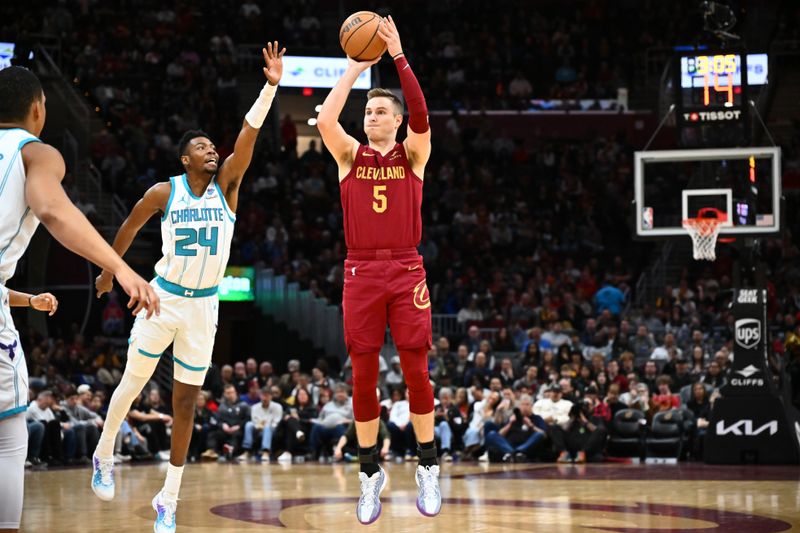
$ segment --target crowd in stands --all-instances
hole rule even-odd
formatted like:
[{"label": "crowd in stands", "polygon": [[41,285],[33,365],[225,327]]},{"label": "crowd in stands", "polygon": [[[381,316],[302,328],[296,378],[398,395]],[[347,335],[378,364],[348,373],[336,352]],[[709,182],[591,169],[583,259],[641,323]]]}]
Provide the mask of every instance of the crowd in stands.
[{"label": "crowd in stands", "polygon": [[[723,249],[716,264],[690,267],[655,300],[636,307],[631,290],[651,248],[631,243],[628,233],[633,180],[632,147],[625,135],[556,141],[537,131],[522,140],[496,130],[489,118],[469,126],[455,113],[433,137],[434,149],[425,177],[423,254],[435,313],[454,315],[467,333],[438,339],[430,355],[430,371],[437,395],[437,435],[444,458],[581,461],[601,458],[612,417],[623,408],[636,408],[651,418],[660,411],[686,408],[694,414],[693,435],[701,435],[710,403],[727,378],[731,350],[730,257]],[[325,2],[284,2],[286,10],[268,9],[250,0],[201,1],[175,9],[153,0],[130,0],[112,5],[90,0],[48,4],[16,7],[15,30],[62,36],[64,70],[109,125],[93,140],[92,157],[107,187],[131,205],[152,184],[178,172],[175,143],[185,129],[200,127],[211,133],[222,158],[229,154],[241,121],[236,44],[276,37],[286,44],[303,43],[304,50],[336,52],[336,41],[323,36]],[[617,87],[634,85],[641,50],[685,34],[689,18],[662,15],[675,4],[596,1],[581,6],[554,2],[520,13],[502,1],[461,10],[455,1],[425,2],[424,31],[405,32],[402,37],[431,108],[523,108],[528,97],[613,97]],[[213,370],[197,402],[191,459],[346,458],[353,456],[352,412],[347,390],[348,375],[319,362],[309,375],[293,363],[279,376],[268,361],[251,360]],[[314,145],[302,154],[296,151],[296,133],[288,119],[272,143],[257,152],[243,186],[231,264],[269,266],[334,304],[341,302],[345,250],[335,162]],[[38,339],[30,334],[25,347],[31,374],[31,463],[87,462],[102,427],[103,409],[121,376],[125,351],[97,342],[88,348],[77,334],[67,341]],[[769,322],[776,339],[773,349],[775,365],[793,375],[793,400],[800,405],[800,251],[791,237],[800,233],[795,219],[780,238],[765,241],[764,254],[770,274]],[[165,458],[169,446],[171,409],[157,388],[149,387],[133,408],[117,442],[117,458]],[[383,458],[413,459],[415,450],[399,363],[388,360],[379,391],[385,412],[380,441]],[[397,23],[418,19],[419,1],[392,6]],[[634,8],[637,21],[608,36],[608,20],[630,19]],[[380,73],[391,84],[393,72],[389,63]],[[443,16],[452,21],[443,31],[435,25]],[[796,143],[789,163],[800,167]],[[699,437],[688,453],[699,458]],[[356,124],[346,128],[361,139]],[[788,197],[789,213],[798,200]]]},{"label": "crowd in stands", "polygon": [[[595,325],[581,330],[565,329],[558,319],[529,329],[520,347],[500,332],[493,341],[474,324],[463,338],[452,344],[446,336],[438,338],[429,353],[429,371],[435,392],[435,429],[442,460],[587,462],[605,460],[609,451],[605,445],[615,416],[627,409],[637,410],[648,423],[661,413],[678,413],[689,422],[685,428],[688,443],[682,457],[702,459],[702,440],[712,405],[728,379],[731,357],[729,341],[715,348],[713,339],[698,329],[666,327],[663,336],[652,335],[643,316],[637,323],[623,318],[617,327],[616,317],[606,310],[585,322]],[[233,365],[213,366],[197,399],[189,459],[228,461],[354,461],[356,446],[348,365],[337,374],[320,358],[309,374],[297,360],[290,360],[283,375],[275,371],[271,362],[251,358]],[[102,429],[108,398],[119,380],[122,361],[117,350],[99,342],[87,349],[78,334],[71,346],[34,338],[32,333],[25,343],[31,355],[31,401],[27,414],[30,435],[29,462],[34,465],[87,464]],[[168,459],[172,419],[169,402],[163,399],[159,387],[152,381],[132,406],[115,445],[116,460]],[[380,452],[383,460],[410,461],[416,458],[416,443],[399,361],[396,355],[382,367],[377,393],[381,399]],[[780,345],[795,366],[800,359],[800,326],[793,325]]]}]

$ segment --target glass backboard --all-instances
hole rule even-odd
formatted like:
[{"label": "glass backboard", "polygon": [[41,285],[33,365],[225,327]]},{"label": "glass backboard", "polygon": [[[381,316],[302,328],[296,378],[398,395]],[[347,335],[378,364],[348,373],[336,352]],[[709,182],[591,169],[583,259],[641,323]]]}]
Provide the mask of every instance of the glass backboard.
[{"label": "glass backboard", "polygon": [[683,219],[696,217],[702,208],[714,208],[725,214],[726,220],[721,226],[720,235],[754,235],[775,233],[780,230],[780,202],[781,192],[780,149],[776,147],[754,147],[750,148],[679,150],[635,152],[635,212],[636,235],[643,238],[656,237],[687,236],[682,224]]}]

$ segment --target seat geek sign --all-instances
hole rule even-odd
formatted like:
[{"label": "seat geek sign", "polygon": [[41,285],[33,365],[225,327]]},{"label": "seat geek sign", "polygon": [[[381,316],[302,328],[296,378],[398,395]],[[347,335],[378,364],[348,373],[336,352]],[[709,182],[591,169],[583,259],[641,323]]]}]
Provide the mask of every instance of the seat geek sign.
[{"label": "seat geek sign", "polygon": [[[282,87],[315,88],[321,88],[328,89],[332,88],[347,69],[348,61],[345,57],[288,56],[287,56],[283,57],[283,77],[280,83]],[[369,90],[371,86],[371,69],[366,69],[357,79],[353,87],[355,89]]]}]

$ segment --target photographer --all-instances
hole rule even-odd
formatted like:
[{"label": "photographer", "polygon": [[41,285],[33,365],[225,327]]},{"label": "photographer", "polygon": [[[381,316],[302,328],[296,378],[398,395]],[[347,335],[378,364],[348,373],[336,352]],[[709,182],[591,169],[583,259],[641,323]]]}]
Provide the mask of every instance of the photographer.
[{"label": "photographer", "polygon": [[558,463],[564,463],[574,462],[579,463],[586,463],[587,457],[592,458],[602,452],[607,434],[602,418],[594,415],[599,400],[593,395],[589,395],[586,399],[573,405],[569,413],[569,421],[565,424],[551,426],[550,434],[555,450],[559,452]]},{"label": "photographer", "polygon": [[533,414],[533,402],[530,395],[525,394],[521,396],[517,407],[505,425],[498,430],[489,431],[486,435],[485,440],[487,448],[491,451],[503,452],[503,462],[524,462],[530,459],[535,445],[546,437],[546,425],[541,418]]}]

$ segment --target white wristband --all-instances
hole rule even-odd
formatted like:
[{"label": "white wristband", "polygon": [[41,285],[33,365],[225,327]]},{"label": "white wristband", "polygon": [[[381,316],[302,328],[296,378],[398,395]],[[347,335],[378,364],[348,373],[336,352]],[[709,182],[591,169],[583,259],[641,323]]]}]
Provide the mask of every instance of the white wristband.
[{"label": "white wristband", "polygon": [[273,86],[267,82],[262,89],[258,97],[251,108],[245,116],[246,121],[254,128],[257,129],[261,128],[271,106],[272,101],[277,90],[277,85]]}]

